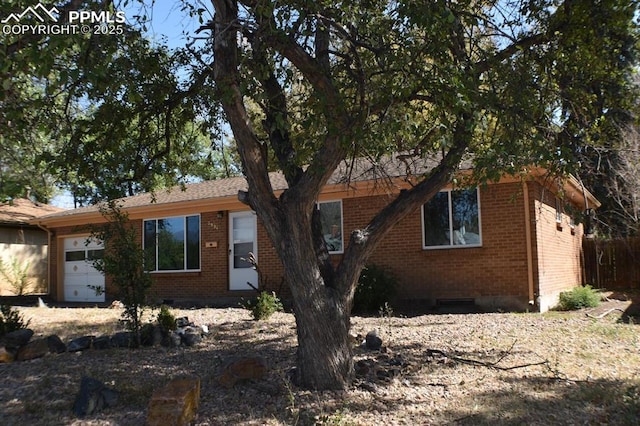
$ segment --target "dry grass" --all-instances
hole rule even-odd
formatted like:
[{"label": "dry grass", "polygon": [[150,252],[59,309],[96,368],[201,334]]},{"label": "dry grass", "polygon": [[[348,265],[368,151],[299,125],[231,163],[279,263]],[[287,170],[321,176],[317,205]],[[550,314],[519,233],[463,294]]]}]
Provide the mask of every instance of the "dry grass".
[{"label": "dry grass", "polygon": [[[177,376],[198,375],[202,383],[201,400],[195,425],[282,425],[465,424],[634,424],[640,416],[640,326],[621,322],[621,312],[615,311],[600,319],[588,318],[585,313],[426,315],[407,318],[385,317],[352,319],[353,331],[362,335],[378,328],[388,352],[375,354],[356,348],[356,359],[375,365],[367,377],[360,377],[348,392],[312,392],[296,388],[285,378],[295,362],[295,332],[293,315],[277,313],[268,321],[252,322],[249,312],[241,309],[173,310],[174,314],[211,327],[211,335],[198,346],[190,349],[145,348],[136,350],[111,349],[59,354],[21,363],[0,364],[0,424],[5,425],[133,425],[144,424],[147,404],[154,390]],[[119,311],[94,308],[19,308],[37,335],[58,334],[64,341],[87,334],[99,335],[120,330]],[[82,375],[91,375],[121,392],[120,404],[87,419],[77,420],[70,411]],[[220,388],[215,380],[223,362],[231,356],[260,354],[269,360],[270,371],[266,380],[239,384],[233,389]]]}]

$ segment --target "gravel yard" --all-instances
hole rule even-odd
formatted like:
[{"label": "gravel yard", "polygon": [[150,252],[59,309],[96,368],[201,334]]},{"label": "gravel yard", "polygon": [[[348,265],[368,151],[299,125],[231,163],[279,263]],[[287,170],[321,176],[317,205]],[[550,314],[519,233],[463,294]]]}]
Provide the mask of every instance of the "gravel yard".
[{"label": "gravel yard", "polygon": [[[355,348],[357,378],[352,389],[345,392],[313,392],[297,388],[286,379],[295,362],[295,323],[292,314],[278,313],[266,321],[255,322],[244,309],[171,309],[176,317],[186,316],[197,325],[207,325],[211,332],[199,345],[189,348],[148,347],[135,350],[122,349],[90,350],[74,353],[51,354],[35,360],[0,365],[0,425],[144,425],[147,405],[154,390],[176,377],[197,375],[201,380],[201,398],[195,425],[290,425],[380,425],[577,424],[633,425],[640,417],[640,327],[622,313],[632,302],[610,301],[595,311],[537,314],[435,314],[406,317],[353,317],[352,332],[361,336],[376,328],[383,340],[384,350],[373,352]],[[37,337],[56,334],[66,342],[78,336],[107,334],[121,330],[119,310],[100,308],[20,308]],[[118,404],[86,419],[77,419],[71,411],[82,375],[96,378],[121,393]],[[268,361],[269,370],[265,379],[239,383],[230,390],[219,385],[217,379],[224,361],[242,356],[260,355]]]}]

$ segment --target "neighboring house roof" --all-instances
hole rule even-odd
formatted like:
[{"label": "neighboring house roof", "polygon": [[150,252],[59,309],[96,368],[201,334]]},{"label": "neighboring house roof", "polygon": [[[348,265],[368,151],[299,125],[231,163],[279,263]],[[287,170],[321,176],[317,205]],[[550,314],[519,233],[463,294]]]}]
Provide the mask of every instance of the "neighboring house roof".
[{"label": "neighboring house roof", "polygon": [[0,225],[5,225],[18,226],[29,225],[32,220],[43,216],[63,211],[64,209],[50,205],[34,202],[28,199],[20,198],[19,199],[15,199],[10,202],[0,204]]},{"label": "neighboring house roof", "polygon": [[[149,214],[171,214],[178,215],[187,212],[192,212],[201,207],[206,211],[212,208],[211,200],[215,200],[215,210],[232,210],[242,208],[237,192],[247,190],[247,183],[245,178],[241,176],[176,186],[151,193],[144,193],[119,199],[118,204],[129,213],[131,218],[149,217]],[[407,177],[417,177],[432,169],[439,163],[439,159],[397,155],[393,157],[389,156],[377,161],[361,158],[352,162],[346,161],[341,164],[330,178],[323,191],[324,195],[340,193],[353,195],[357,189],[361,196],[374,193],[387,192],[391,189],[398,190],[411,185]],[[63,226],[72,225],[77,220],[84,224],[103,220],[97,205],[74,209],[56,212],[30,222],[51,226]],[[597,208],[601,203],[573,177],[566,178],[561,186],[566,196],[578,205],[587,205]],[[288,186],[282,172],[270,172],[269,176],[273,190],[277,193],[285,190]],[[545,169],[533,168],[527,171],[532,178],[541,179],[546,175]],[[471,168],[470,162],[464,162],[460,168],[463,172]]]}]

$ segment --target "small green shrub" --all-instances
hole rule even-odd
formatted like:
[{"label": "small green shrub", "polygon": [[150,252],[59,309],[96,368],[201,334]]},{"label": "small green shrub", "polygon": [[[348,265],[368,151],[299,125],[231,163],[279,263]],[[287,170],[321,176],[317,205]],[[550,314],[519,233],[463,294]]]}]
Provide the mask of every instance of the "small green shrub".
[{"label": "small green shrub", "polygon": [[586,286],[573,288],[572,291],[562,292],[559,297],[559,302],[558,309],[563,310],[575,310],[588,307],[597,307],[600,303],[600,295],[591,286],[587,285]]},{"label": "small green shrub", "polygon": [[395,295],[397,286],[397,278],[391,272],[384,268],[374,265],[367,265],[361,272],[354,296],[353,311],[361,313],[375,313],[389,306],[388,304]]},{"label": "small green shrub", "polygon": [[275,292],[270,292],[262,291],[253,302],[249,302],[245,304],[245,308],[249,309],[252,313],[254,320],[266,320],[274,313],[283,311],[284,309],[280,299],[276,296]]},{"label": "small green shrub", "polygon": [[7,305],[2,305],[0,308],[0,336],[4,336],[5,334],[21,329],[27,328],[30,322],[29,320],[25,322],[24,318],[18,311],[13,309]]},{"label": "small green shrub", "polygon": [[157,320],[158,323],[163,330],[168,331],[176,330],[177,326],[176,325],[176,320],[174,315],[170,311],[168,305],[162,305],[160,308],[160,312],[158,313]]}]

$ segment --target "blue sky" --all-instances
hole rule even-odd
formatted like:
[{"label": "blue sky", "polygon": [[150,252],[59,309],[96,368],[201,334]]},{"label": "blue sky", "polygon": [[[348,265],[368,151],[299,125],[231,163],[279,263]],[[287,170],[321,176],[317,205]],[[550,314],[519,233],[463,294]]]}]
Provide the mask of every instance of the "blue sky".
[{"label": "blue sky", "polygon": [[[195,31],[200,25],[197,17],[193,18],[189,16],[187,11],[181,10],[183,2],[177,1],[157,0],[154,4],[151,13],[151,17],[152,21],[148,27],[148,33],[150,37],[159,41],[164,37],[169,47],[175,47],[184,46],[188,36],[182,33],[185,32],[189,35],[195,35]],[[136,4],[133,11],[127,11],[127,14],[135,15],[137,6]],[[204,15],[205,20],[210,19],[210,15],[206,11]],[[203,8],[212,6],[205,4],[197,6]],[[204,3],[202,2],[193,2],[196,3]]]}]

